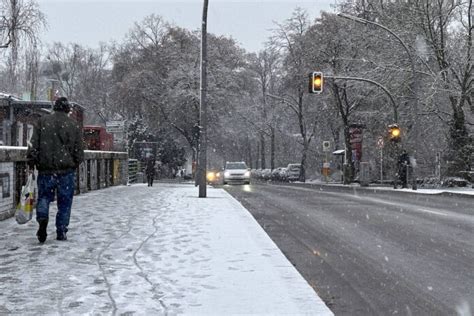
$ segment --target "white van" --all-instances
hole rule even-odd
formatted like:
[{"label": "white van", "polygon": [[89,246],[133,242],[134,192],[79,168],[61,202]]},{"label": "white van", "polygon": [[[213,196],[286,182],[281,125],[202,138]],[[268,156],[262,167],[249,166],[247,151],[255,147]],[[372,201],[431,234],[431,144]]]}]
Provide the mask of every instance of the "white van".
[{"label": "white van", "polygon": [[299,178],[301,168],[301,164],[298,164],[294,163],[292,164],[288,164],[286,172],[288,181],[297,181]]}]

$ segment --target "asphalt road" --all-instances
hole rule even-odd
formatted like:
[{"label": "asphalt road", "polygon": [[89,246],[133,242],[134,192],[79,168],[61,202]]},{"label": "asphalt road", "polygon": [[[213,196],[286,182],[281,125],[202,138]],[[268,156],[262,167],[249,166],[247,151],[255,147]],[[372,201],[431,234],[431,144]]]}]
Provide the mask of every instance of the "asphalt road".
[{"label": "asphalt road", "polygon": [[438,196],[357,189],[350,190],[334,188],[289,185],[249,184],[223,187],[245,206],[328,306],[337,315],[457,315],[474,311],[474,197]]}]

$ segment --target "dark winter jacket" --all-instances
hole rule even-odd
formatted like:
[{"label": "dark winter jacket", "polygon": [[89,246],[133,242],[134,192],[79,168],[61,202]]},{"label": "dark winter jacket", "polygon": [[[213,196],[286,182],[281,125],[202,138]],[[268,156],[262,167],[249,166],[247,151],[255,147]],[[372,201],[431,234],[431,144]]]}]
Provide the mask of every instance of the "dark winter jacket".
[{"label": "dark winter jacket", "polygon": [[76,122],[72,119],[64,111],[54,111],[51,115],[47,115],[40,118],[34,128],[32,139],[27,151],[27,158],[30,165],[35,165],[39,172],[43,174],[64,173],[75,170],[83,160],[84,154],[81,130]]},{"label": "dark winter jacket", "polygon": [[154,176],[155,172],[155,161],[152,159],[148,159],[147,162],[145,170],[147,176]]}]

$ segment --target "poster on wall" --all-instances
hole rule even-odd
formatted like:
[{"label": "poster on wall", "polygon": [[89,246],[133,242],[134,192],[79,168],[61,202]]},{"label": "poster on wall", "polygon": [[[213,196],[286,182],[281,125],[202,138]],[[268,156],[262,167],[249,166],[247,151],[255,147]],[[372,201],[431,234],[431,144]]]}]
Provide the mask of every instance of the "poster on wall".
[{"label": "poster on wall", "polygon": [[0,173],[0,182],[2,190],[2,194],[1,195],[2,199],[9,198],[11,195],[11,177],[10,173]]},{"label": "poster on wall", "polygon": [[14,177],[13,175],[14,169],[14,162],[0,162],[0,190],[1,188],[0,197],[0,217],[2,213],[10,211],[14,206],[14,194],[13,196],[14,185],[13,181]]},{"label": "poster on wall", "polygon": [[352,160],[354,164],[355,171],[358,172],[359,170],[359,165],[362,159],[362,149],[363,133],[363,129],[365,126],[361,124],[352,124],[349,128],[350,140],[352,151]]},{"label": "poster on wall", "polygon": [[350,141],[352,149],[352,161],[357,162],[361,161],[362,157],[362,151],[363,129],[363,125],[355,125],[355,124],[350,126],[349,130],[350,136]]}]

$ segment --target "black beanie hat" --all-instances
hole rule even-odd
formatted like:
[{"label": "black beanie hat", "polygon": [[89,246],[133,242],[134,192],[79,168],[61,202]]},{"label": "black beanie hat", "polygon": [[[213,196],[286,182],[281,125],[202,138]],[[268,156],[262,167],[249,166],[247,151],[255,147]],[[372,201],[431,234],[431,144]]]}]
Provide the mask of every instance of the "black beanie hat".
[{"label": "black beanie hat", "polygon": [[58,111],[62,111],[67,113],[69,112],[71,108],[69,103],[66,97],[61,97],[56,100],[54,105],[53,110]]}]

